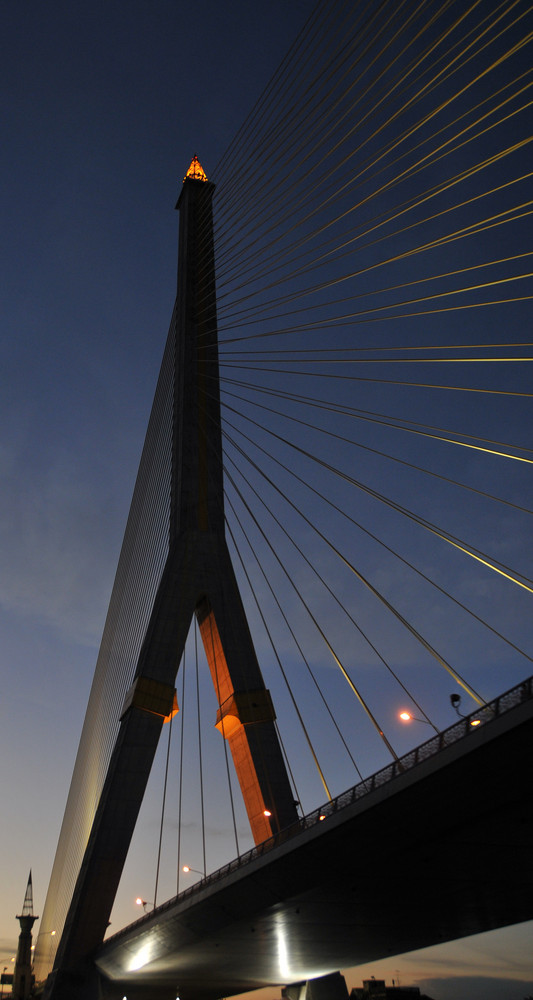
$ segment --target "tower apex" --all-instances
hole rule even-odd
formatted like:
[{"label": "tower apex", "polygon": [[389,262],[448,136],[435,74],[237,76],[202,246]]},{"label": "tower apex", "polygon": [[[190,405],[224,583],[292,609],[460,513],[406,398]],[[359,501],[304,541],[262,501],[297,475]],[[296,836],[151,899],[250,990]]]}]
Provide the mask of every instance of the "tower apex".
[{"label": "tower apex", "polygon": [[199,161],[196,153],[195,153],[187,172],[184,178],[184,182],[189,179],[199,180],[205,182],[208,180],[207,176]]},{"label": "tower apex", "polygon": [[[32,877],[32,873],[30,869],[25,895],[21,917],[33,917],[33,898]],[[21,919],[18,915],[16,919]]]}]

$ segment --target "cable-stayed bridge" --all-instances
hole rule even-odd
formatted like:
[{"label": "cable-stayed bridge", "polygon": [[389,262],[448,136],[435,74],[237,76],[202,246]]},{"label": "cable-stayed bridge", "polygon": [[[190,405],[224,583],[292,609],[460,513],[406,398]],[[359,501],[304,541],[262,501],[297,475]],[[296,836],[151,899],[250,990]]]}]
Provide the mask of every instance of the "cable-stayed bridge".
[{"label": "cable-stayed bridge", "polygon": [[[533,804],[524,791],[530,776],[533,679],[502,696],[483,711],[483,728],[471,729],[478,715],[455,725],[303,819],[201,881],[109,939],[94,957],[110,996],[169,996],[177,993],[201,998],[238,993],[279,981],[293,983],[323,976],[337,966],[342,968],[530,918],[531,911],[529,863]],[[514,765],[495,781],[504,761]]]},{"label": "cable-stayed bridge", "polygon": [[[164,721],[185,726],[185,663],[206,668],[218,740],[231,756],[256,845],[296,832],[270,853],[271,863],[297,841],[302,815],[403,755],[406,737],[397,719],[400,708],[437,733],[450,725],[449,691],[461,691],[464,706],[485,714],[479,732],[467,733],[468,750],[497,736],[502,760],[518,780],[528,762],[523,701],[516,738],[503,736],[491,705],[498,694],[530,673],[529,484],[530,241],[531,11],[527,3],[371,3],[359,6],[321,2],[209,181],[194,163],[181,193],[178,291],[37,946],[37,978],[45,979],[61,934],[51,996],[93,989],[94,955],[104,973],[112,945],[100,949]],[[190,994],[219,995],[251,978],[248,972],[204,985],[194,963],[185,976]],[[528,916],[512,899],[471,926],[481,929]],[[492,829],[504,804],[514,825],[526,820],[516,779],[513,797],[493,798]],[[296,971],[317,974],[348,959],[347,943],[318,970],[303,956]],[[445,926],[466,934],[458,906]],[[390,935],[403,950],[421,940],[413,927],[412,938]],[[196,690],[198,730],[204,697],[199,669]],[[238,795],[227,754],[229,803]],[[287,892],[288,905],[305,891],[300,884]],[[490,841],[495,856],[509,841]],[[509,861],[519,867],[518,838]],[[203,838],[201,872],[209,868]],[[354,939],[353,962],[363,960]],[[167,967],[160,989],[170,990]]]}]

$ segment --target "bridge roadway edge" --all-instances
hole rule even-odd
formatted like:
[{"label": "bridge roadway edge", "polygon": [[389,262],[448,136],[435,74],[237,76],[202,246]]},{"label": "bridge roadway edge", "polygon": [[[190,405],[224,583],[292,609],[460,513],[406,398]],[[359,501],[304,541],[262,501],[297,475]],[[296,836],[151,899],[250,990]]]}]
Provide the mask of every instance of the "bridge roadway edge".
[{"label": "bridge roadway edge", "polygon": [[529,790],[533,759],[533,700],[518,706],[390,781],[216,882],[176,898],[104,942],[96,956],[104,997],[134,1000],[174,1000],[178,991],[182,1000],[211,1000],[268,985],[295,981],[533,918],[533,874],[530,862],[533,824],[533,801]]}]

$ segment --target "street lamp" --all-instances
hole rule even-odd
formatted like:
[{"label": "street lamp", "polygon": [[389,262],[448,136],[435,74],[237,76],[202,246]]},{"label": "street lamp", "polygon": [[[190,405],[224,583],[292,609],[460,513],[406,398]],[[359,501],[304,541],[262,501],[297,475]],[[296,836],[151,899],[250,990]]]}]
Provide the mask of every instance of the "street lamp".
[{"label": "street lamp", "polygon": [[181,870],[185,873],[193,872],[201,875],[203,879],[207,877],[205,871],[198,870],[188,865],[183,865]]},{"label": "street lamp", "polygon": [[153,907],[154,903],[145,900],[140,897],[137,897],[135,901],[138,906],[142,905],[143,909],[145,913],[147,912],[146,907],[149,906]]},{"label": "street lamp", "polygon": [[[459,711],[459,706],[461,703],[461,696],[457,693],[452,693],[450,696],[450,701],[454,709],[460,718],[464,719],[468,718],[463,713]],[[472,718],[474,719],[470,719],[470,726],[475,727],[479,726],[481,723],[481,719],[477,718]]]},{"label": "street lamp", "polygon": [[438,729],[430,720],[426,718],[422,718],[415,716],[408,710],[404,710],[399,713],[399,717],[403,722],[408,723],[412,721],[423,723],[428,725],[438,734]]},{"label": "street lamp", "polygon": [[421,722],[427,724],[431,726],[432,724],[427,719],[423,719],[415,716],[407,710],[405,710],[399,713],[399,717],[402,721],[407,722],[414,721]]}]

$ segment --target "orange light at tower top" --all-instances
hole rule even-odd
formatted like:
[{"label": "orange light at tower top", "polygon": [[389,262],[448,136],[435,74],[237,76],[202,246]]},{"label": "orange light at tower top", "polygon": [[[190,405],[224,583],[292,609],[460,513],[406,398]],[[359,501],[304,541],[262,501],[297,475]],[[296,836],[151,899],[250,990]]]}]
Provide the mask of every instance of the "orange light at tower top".
[{"label": "orange light at tower top", "polygon": [[205,182],[208,180],[207,176],[200,163],[196,154],[194,154],[192,161],[186,174],[183,180],[190,179],[199,180]]}]

